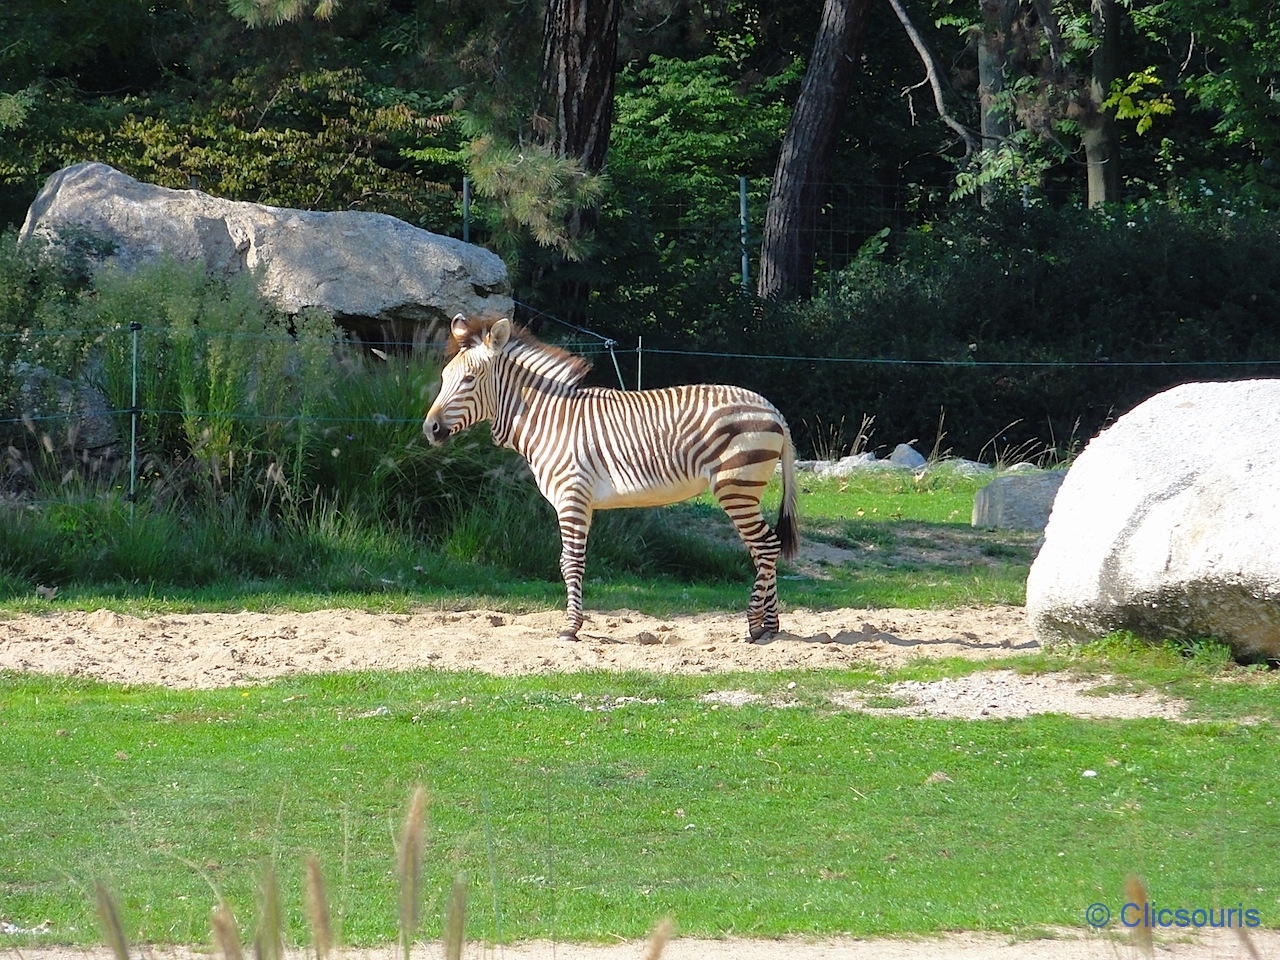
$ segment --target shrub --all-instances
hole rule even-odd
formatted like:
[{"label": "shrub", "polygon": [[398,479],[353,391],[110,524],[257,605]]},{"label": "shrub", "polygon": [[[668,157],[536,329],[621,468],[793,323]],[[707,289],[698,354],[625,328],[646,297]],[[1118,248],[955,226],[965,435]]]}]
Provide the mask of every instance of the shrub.
[{"label": "shrub", "polygon": [[860,359],[850,363],[645,356],[647,382],[722,379],[756,388],[779,404],[804,450],[831,438],[810,436],[806,424],[858,423],[860,414],[874,415],[877,435],[891,445],[907,439],[931,443],[945,410],[946,448],[974,457],[989,445],[1015,447],[1028,441],[1059,447],[1073,437],[1091,435],[1116,416],[1157,391],[1191,380],[1276,375],[1280,335],[1273,318],[1280,312],[1280,216],[1265,214],[1181,213],[1157,206],[1128,217],[1079,209],[1010,206],[962,213],[905,234],[885,256],[864,255],[835,277],[830,291],[802,305],[742,305],[705,318],[679,340],[648,345],[748,353]]}]

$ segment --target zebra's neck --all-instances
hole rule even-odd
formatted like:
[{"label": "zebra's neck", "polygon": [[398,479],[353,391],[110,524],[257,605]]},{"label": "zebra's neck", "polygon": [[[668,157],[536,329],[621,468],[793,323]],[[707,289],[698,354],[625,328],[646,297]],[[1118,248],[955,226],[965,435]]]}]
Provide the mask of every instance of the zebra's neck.
[{"label": "zebra's neck", "polygon": [[585,360],[560,349],[535,341],[513,340],[510,346],[495,361],[497,397],[496,411],[492,424],[492,435],[495,442],[515,449],[528,458],[524,425],[548,407],[567,403],[577,394],[580,382],[590,367]]}]

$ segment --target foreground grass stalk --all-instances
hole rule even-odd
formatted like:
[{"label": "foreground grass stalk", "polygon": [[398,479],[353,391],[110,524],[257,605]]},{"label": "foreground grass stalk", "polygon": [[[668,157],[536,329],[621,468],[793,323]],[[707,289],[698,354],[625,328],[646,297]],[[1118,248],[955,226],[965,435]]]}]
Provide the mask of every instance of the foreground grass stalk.
[{"label": "foreground grass stalk", "polygon": [[650,937],[649,947],[646,956],[646,960],[660,960],[661,955],[673,934],[674,926],[671,918],[665,918],[655,928]]},{"label": "foreground grass stalk", "polygon": [[[1149,899],[1149,893],[1145,883],[1141,878],[1133,874],[1129,874],[1125,879],[1124,888],[1126,903],[1143,904],[1147,903]],[[1146,956],[1150,957],[1154,953],[1152,928],[1143,922],[1132,927],[1134,944]]]},{"label": "foreground grass stalk", "polygon": [[113,897],[100,880],[95,886],[97,913],[108,945],[117,960],[129,960],[129,948],[118,910]]},{"label": "foreground grass stalk", "polygon": [[306,861],[305,878],[306,910],[317,960],[327,960],[333,945],[331,916],[325,883],[317,855],[311,854]]},{"label": "foreground grass stalk", "polygon": [[225,902],[219,905],[213,912],[211,920],[212,931],[216,942],[226,960],[244,960],[238,929],[233,912]]},{"label": "foreground grass stalk", "polygon": [[468,889],[466,875],[460,874],[454,878],[446,911],[443,941],[446,960],[461,960],[462,952],[465,941],[465,919]]},{"label": "foreground grass stalk", "polygon": [[259,894],[258,921],[254,944],[256,960],[283,960],[283,917],[281,909],[279,884],[274,865],[269,863],[265,866]]},{"label": "foreground grass stalk", "polygon": [[410,960],[412,940],[418,924],[421,895],[421,878],[426,798],[425,788],[418,786],[413,793],[403,827],[398,854],[398,872],[400,884],[399,918],[400,926],[400,947],[404,960]]}]

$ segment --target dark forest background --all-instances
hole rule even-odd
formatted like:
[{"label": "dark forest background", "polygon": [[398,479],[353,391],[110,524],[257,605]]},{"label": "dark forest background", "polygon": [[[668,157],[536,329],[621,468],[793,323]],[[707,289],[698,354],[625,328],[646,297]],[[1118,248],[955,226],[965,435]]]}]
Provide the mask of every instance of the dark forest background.
[{"label": "dark forest background", "polygon": [[[461,236],[463,178],[475,192],[469,235],[507,259],[524,323],[590,348],[596,341],[569,324],[617,341],[627,379],[642,337],[644,384],[724,379],[758,388],[784,409],[804,450],[840,448],[873,415],[877,441],[935,443],[969,457],[1029,442],[1065,450],[1147,395],[1179,381],[1273,374],[1280,359],[1276,152],[1280,129],[1280,14],[1265,0],[1139,2],[827,0],[824,4],[749,0],[12,0],[0,9],[0,222],[16,227],[45,177],[65,165],[93,158],[153,183],[291,207],[383,211],[439,233]],[[29,326],[31,298],[8,296],[1,321],[14,333]],[[746,244],[739,216],[742,177],[747,195]],[[613,364],[597,362],[597,377],[616,383]]]}]

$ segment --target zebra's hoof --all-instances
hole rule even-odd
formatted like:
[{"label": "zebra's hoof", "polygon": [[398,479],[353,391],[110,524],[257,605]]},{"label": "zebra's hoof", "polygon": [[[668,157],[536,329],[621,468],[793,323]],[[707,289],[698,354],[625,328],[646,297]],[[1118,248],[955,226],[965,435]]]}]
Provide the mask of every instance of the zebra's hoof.
[{"label": "zebra's hoof", "polygon": [[758,642],[772,638],[777,631],[762,627],[752,627],[750,630],[750,638],[751,642]]},{"label": "zebra's hoof", "polygon": [[576,632],[566,629],[560,632],[558,639],[564,641],[577,642],[579,639]]}]

